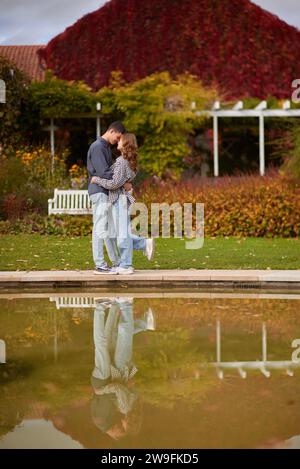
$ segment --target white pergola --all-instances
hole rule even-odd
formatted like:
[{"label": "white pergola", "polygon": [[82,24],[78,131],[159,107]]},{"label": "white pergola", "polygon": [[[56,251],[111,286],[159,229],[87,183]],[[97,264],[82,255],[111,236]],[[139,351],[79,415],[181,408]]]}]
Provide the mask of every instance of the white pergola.
[{"label": "white pergola", "polygon": [[267,109],[267,101],[263,100],[253,109],[244,109],[244,105],[243,101],[238,101],[231,109],[221,108],[221,104],[220,101],[215,101],[211,110],[197,111],[194,113],[198,116],[207,115],[213,118],[213,144],[214,166],[214,175],[215,177],[219,176],[219,152],[218,129],[218,119],[227,117],[231,118],[235,117],[239,118],[244,117],[257,117],[259,120],[259,159],[260,175],[265,176],[265,136],[264,119],[268,117],[300,117],[300,109],[291,109],[291,104],[290,100],[283,101],[282,108],[276,109]]},{"label": "white pergola", "polygon": [[228,371],[236,370],[242,379],[246,379],[248,371],[254,370],[259,371],[268,379],[271,375],[271,370],[278,370],[285,371],[286,375],[292,377],[294,376],[294,371],[300,369],[300,362],[292,360],[268,360],[267,355],[267,328],[265,323],[262,324],[262,355],[261,360],[239,361],[223,361],[221,358],[221,324],[219,319],[216,324],[216,361],[209,364],[201,364],[201,368],[203,367],[210,366],[216,369],[216,372],[219,379],[224,379],[224,371],[230,370]]}]

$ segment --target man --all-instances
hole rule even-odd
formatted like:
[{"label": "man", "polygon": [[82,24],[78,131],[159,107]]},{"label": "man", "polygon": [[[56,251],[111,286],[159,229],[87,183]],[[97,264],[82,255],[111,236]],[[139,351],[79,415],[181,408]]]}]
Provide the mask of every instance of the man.
[{"label": "man", "polygon": [[[91,184],[91,177],[98,176],[107,179],[112,179],[113,175],[110,169],[112,162],[112,155],[110,145],[115,145],[120,139],[122,134],[126,132],[124,125],[118,121],[111,124],[106,132],[94,142],[90,146],[87,157],[87,168],[89,176],[89,181],[88,192],[92,203],[93,217],[93,228],[92,241],[93,257],[95,265],[95,273],[100,274],[115,274],[114,268],[118,267],[119,259],[115,239],[109,236],[109,226],[111,215],[108,210],[108,190],[96,184]],[[105,261],[104,257],[103,248],[104,240],[108,255],[113,265],[113,268],[109,267]],[[132,187],[129,182],[125,188],[127,191]]]}]

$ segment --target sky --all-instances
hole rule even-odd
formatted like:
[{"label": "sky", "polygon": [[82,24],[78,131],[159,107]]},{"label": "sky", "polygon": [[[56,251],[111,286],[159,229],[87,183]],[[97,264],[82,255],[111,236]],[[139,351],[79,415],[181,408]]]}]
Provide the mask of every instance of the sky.
[{"label": "sky", "polygon": [[[4,45],[41,44],[45,44],[51,39],[84,15],[95,10],[106,3],[106,0],[0,0],[0,44]],[[252,0],[254,3],[275,14],[288,23],[297,27],[300,29],[300,0]]]}]

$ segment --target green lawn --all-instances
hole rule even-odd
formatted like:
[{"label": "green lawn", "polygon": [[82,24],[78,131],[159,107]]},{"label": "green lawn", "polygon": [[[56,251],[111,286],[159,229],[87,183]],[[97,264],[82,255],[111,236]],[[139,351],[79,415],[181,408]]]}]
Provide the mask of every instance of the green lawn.
[{"label": "green lawn", "polygon": [[[191,268],[206,269],[300,269],[300,239],[289,239],[277,238],[273,239],[255,238],[225,238],[220,237],[205,239],[203,248],[196,250],[185,250],[185,241],[178,239],[156,239],[156,252],[154,260],[150,262],[139,252],[134,253],[134,266],[138,269],[187,269]],[[0,235],[0,271],[14,270],[89,269],[93,268],[90,237],[78,238],[72,238],[53,236],[43,236],[36,234],[30,235]]]}]

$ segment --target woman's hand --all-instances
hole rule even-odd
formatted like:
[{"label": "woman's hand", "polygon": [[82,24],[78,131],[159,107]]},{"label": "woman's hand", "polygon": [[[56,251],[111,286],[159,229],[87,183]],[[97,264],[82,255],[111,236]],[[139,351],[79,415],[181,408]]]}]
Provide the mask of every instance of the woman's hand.
[{"label": "woman's hand", "polygon": [[92,185],[93,184],[96,184],[96,176],[93,176],[91,180]]},{"label": "woman's hand", "polygon": [[124,186],[123,186],[125,190],[126,191],[128,192],[132,190],[133,187],[131,183],[127,181],[128,182],[125,182]]}]

